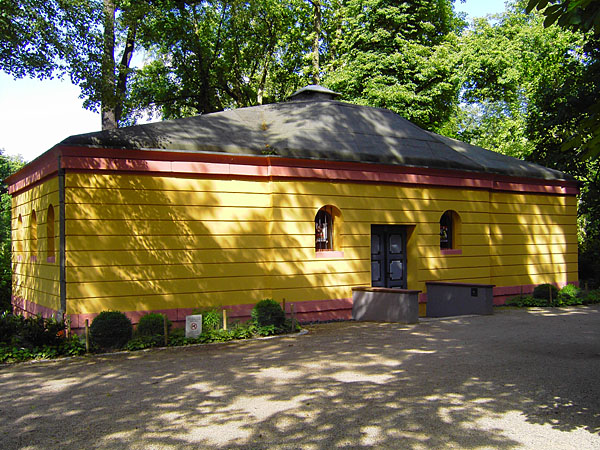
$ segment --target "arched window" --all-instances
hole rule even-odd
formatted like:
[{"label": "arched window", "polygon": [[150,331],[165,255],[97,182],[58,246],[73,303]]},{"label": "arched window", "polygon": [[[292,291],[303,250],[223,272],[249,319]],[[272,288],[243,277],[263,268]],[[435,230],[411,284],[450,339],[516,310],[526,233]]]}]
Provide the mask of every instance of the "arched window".
[{"label": "arched window", "polygon": [[17,222],[16,239],[15,245],[15,249],[18,255],[18,258],[21,258],[23,253],[23,221],[22,216],[23,215],[19,214]]},{"label": "arched window", "polygon": [[445,250],[458,249],[460,246],[460,224],[461,226],[460,216],[455,211],[447,210],[442,215],[440,219],[440,249]]},{"label": "arched window", "polygon": [[321,207],[315,216],[315,250],[318,252],[341,250],[341,232],[342,218],[340,210],[331,205],[326,205]]},{"label": "arched window", "polygon": [[55,223],[54,208],[50,203],[47,213],[46,228],[47,250],[47,260],[52,261],[55,257],[55,238],[54,227]]},{"label": "arched window", "polygon": [[30,230],[30,243],[31,259],[34,260],[37,258],[37,249],[38,245],[37,238],[37,219],[36,212],[32,211],[31,217]]},{"label": "arched window", "polygon": [[325,206],[318,211],[315,217],[315,250],[320,251],[333,250],[333,217],[331,207]]}]

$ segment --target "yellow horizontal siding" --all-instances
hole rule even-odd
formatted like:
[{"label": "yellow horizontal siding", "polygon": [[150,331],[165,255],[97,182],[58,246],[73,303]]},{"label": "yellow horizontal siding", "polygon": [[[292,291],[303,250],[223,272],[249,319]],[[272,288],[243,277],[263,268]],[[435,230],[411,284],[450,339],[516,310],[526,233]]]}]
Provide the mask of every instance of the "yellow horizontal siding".
[{"label": "yellow horizontal siding", "polygon": [[539,275],[557,273],[563,273],[568,271],[568,266],[566,263],[560,264],[556,264],[530,263],[532,264],[508,265],[497,266],[493,267],[493,276],[499,277],[519,275],[527,274],[528,275]]},{"label": "yellow horizontal siding", "polygon": [[211,206],[179,206],[157,205],[131,205],[126,208],[120,205],[88,204],[68,204],[65,212],[67,220],[91,219],[104,220],[117,220],[121,219],[134,220],[141,220],[161,218],[163,220],[211,220],[240,221],[265,220],[269,218],[270,208],[225,205]]},{"label": "yellow horizontal siding", "polygon": [[94,298],[108,296],[130,296],[156,294],[208,292],[236,291],[241,289],[248,290],[306,288],[307,286],[314,287],[336,287],[353,285],[355,273],[343,273],[315,274],[296,274],[292,276],[283,276],[279,275],[246,277],[240,276],[228,276],[220,278],[209,278],[205,277],[185,279],[130,281],[79,282],[71,284],[67,283],[67,294],[69,299],[82,298]]},{"label": "yellow horizontal siding", "polygon": [[466,269],[488,267],[490,259],[487,255],[483,256],[475,256],[475,257],[459,255],[452,255],[452,257],[448,256],[441,256],[425,258],[425,257],[419,259],[418,265],[419,269],[424,270],[460,269]]},{"label": "yellow horizontal siding", "polygon": [[195,192],[159,191],[104,189],[87,189],[72,189],[67,191],[65,195],[65,203],[70,204],[93,204],[116,205],[162,205],[185,206],[204,206],[223,205],[239,207],[270,207],[270,197],[268,193],[213,192]]},{"label": "yellow horizontal siding", "polygon": [[510,266],[515,265],[538,264],[553,264],[578,263],[578,254],[576,253],[556,253],[532,254],[522,253],[518,255],[494,255],[490,256],[490,264],[492,267],[504,265]]},{"label": "yellow horizontal siding", "polygon": [[[370,285],[370,242],[371,224],[402,224],[414,227],[409,252],[409,288],[424,289],[427,280],[474,282],[506,281],[512,286],[518,279],[509,272],[501,277],[495,270],[498,265],[521,267],[538,264],[564,278],[563,270],[573,272],[573,251],[575,229],[576,202],[570,197],[522,194],[495,193],[479,190],[303,181],[256,181],[81,173],[67,175],[67,203],[66,207],[68,307],[72,312],[96,312],[98,307],[126,310],[174,308],[252,303],[266,297],[296,301],[351,297],[351,285]],[[314,217],[319,208],[330,203],[341,209],[343,225],[337,239],[344,253],[324,259],[317,258],[314,249]],[[443,212],[450,209],[457,211],[461,219],[461,255],[442,255],[439,246],[439,220]],[[568,251],[564,261],[550,256],[558,250]],[[523,231],[531,234],[532,238],[520,238]],[[521,259],[524,251],[529,253],[526,259]]]},{"label": "yellow horizontal siding", "polygon": [[187,279],[205,277],[211,278],[220,277],[261,277],[267,273],[281,275],[304,275],[342,273],[354,273],[364,271],[366,260],[351,260],[343,259],[324,261],[314,259],[305,261],[283,261],[249,262],[209,263],[201,262],[186,264],[160,264],[153,266],[107,266],[71,267],[68,273],[67,282],[78,282],[79,280],[94,281],[145,280],[158,280]]},{"label": "yellow horizontal siding", "polygon": [[539,246],[554,245],[563,245],[569,243],[577,243],[577,235],[553,234],[549,235],[541,234],[514,234],[506,235],[502,234],[500,235],[490,235],[490,243],[492,246],[513,245],[535,245]]},{"label": "yellow horizontal siding", "polygon": [[500,256],[507,255],[521,255],[525,253],[532,255],[554,253],[562,254],[571,253],[577,253],[577,243],[567,243],[565,244],[539,245],[535,244],[515,245],[498,245],[490,247],[490,255],[496,255]]},{"label": "yellow horizontal siding", "polygon": [[530,194],[524,194],[500,192],[493,192],[490,196],[490,201],[493,203],[516,204],[525,205],[550,205],[573,206],[577,206],[577,200],[576,196],[569,196],[551,195],[528,193]]},{"label": "yellow horizontal siding", "polygon": [[407,187],[392,185],[359,184],[336,182],[331,183],[318,181],[279,181],[272,184],[272,192],[283,196],[294,194],[323,197],[332,196],[341,197],[343,196],[357,198],[365,197],[373,199],[388,198],[409,199],[461,201],[477,202],[478,201],[485,202],[489,201],[489,192],[481,190],[472,190],[460,188],[441,188],[418,186],[420,187]]},{"label": "yellow horizontal siding", "polygon": [[492,224],[527,225],[539,225],[546,226],[567,225],[571,225],[576,222],[576,214],[551,215],[523,214],[511,214],[495,213],[490,215]]},{"label": "yellow horizontal siding", "polygon": [[[59,262],[47,263],[48,249],[47,224],[48,212],[48,205],[52,205],[54,209],[54,253],[55,261],[59,260],[59,209],[58,178],[55,177],[37,185],[17,195],[12,197],[12,219],[13,277],[12,282],[13,296],[25,299],[42,306],[56,310],[60,309],[59,286]],[[34,242],[32,238],[32,211],[36,211],[37,231],[37,251],[33,252]],[[17,231],[19,214],[22,218],[23,226],[21,232]],[[36,258],[32,259],[33,254]]]},{"label": "yellow horizontal siding", "polygon": [[[279,302],[285,299],[287,303],[293,302],[334,299],[351,298],[352,292],[349,287],[344,286],[340,287],[320,287],[280,289],[276,290],[265,289],[254,291],[241,288],[236,291],[204,292],[181,294],[170,294],[142,295],[130,297],[106,297],[79,299],[72,299],[67,304],[67,314],[81,314],[92,313],[108,309],[125,311],[169,309],[180,308],[208,308],[231,305],[244,304],[254,304],[265,298],[272,298]],[[370,284],[370,276],[367,281],[361,284]]]},{"label": "yellow horizontal siding", "polygon": [[442,255],[439,245],[439,243],[425,246],[420,246],[419,251],[420,257],[424,259],[432,258],[434,259],[438,258],[449,259],[459,259],[465,257],[489,256],[490,252],[489,246],[478,246],[462,245],[460,249],[462,254],[458,255]]},{"label": "yellow horizontal siding", "polygon": [[[262,249],[246,249],[234,248],[232,249],[158,249],[154,250],[146,249],[120,251],[90,251],[86,250],[76,251],[69,251],[67,255],[67,265],[70,269],[79,266],[109,266],[114,265],[123,266],[172,264],[215,263],[246,262],[286,261],[299,262],[304,261],[331,262],[335,263],[341,261],[339,257],[322,258],[316,259],[314,248],[274,248],[269,251]],[[361,259],[370,261],[370,251],[369,247],[357,248],[344,248],[344,255],[343,260]]]}]

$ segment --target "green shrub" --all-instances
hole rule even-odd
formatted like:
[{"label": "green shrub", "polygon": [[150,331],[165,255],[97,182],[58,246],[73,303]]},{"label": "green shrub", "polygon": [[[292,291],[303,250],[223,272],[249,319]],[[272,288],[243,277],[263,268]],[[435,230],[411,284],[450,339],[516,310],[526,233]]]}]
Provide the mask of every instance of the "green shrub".
[{"label": "green shrub", "polygon": [[39,315],[24,318],[22,322],[22,326],[20,331],[21,345],[25,346],[29,348],[48,346],[58,346],[64,337],[64,333],[65,325],[63,321],[52,318],[44,318]]},{"label": "green shrub", "polygon": [[23,317],[15,315],[6,311],[0,314],[0,343],[11,343],[15,337],[19,334],[22,328],[23,324]]},{"label": "green shrub", "polygon": [[[158,313],[150,313],[141,317],[136,329],[137,335],[140,336],[162,336],[164,339],[164,325],[165,315]],[[172,325],[171,321],[167,319],[167,332],[168,334]]]},{"label": "green shrub", "polygon": [[132,351],[141,350],[145,349],[159,346],[164,345],[164,336],[156,334],[154,335],[140,335],[139,337],[129,340],[125,346],[125,349]]},{"label": "green shrub", "polygon": [[593,290],[588,292],[588,293],[583,296],[582,301],[583,304],[596,304],[600,303],[600,289],[596,289],[598,290]]},{"label": "green shrub", "polygon": [[90,335],[92,342],[102,349],[120,349],[131,339],[133,326],[130,319],[121,312],[117,311],[103,311],[94,319],[90,327]]},{"label": "green shrub", "polygon": [[280,329],[284,324],[285,320],[285,314],[279,303],[272,299],[264,299],[256,304],[251,312],[251,316],[258,326],[261,327],[272,325]]},{"label": "green shrub", "polygon": [[557,300],[559,306],[565,306],[578,305],[582,304],[583,300],[581,297],[581,290],[577,287],[575,285],[567,284],[558,292]]},{"label": "green shrub", "polygon": [[202,315],[202,334],[206,333],[219,330],[222,328],[222,314],[216,309],[211,309],[197,312]]},{"label": "green shrub", "polygon": [[[558,290],[553,284],[545,284],[537,285],[532,294],[533,298],[542,299],[550,301],[550,292],[552,293],[552,297],[553,303],[557,298]],[[548,303],[546,306],[550,306]]]},{"label": "green shrub", "polygon": [[504,303],[508,306],[525,307],[545,307],[549,306],[548,301],[549,300],[537,298],[527,295],[522,296],[517,296],[510,299]]}]

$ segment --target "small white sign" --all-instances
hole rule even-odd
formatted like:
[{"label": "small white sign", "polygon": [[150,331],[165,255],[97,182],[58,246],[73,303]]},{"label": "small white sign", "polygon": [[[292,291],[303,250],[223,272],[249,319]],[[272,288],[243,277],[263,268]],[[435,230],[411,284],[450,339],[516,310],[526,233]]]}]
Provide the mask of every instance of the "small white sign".
[{"label": "small white sign", "polygon": [[202,315],[194,315],[186,316],[186,334],[185,334],[187,338],[195,338],[199,336],[202,332]]}]

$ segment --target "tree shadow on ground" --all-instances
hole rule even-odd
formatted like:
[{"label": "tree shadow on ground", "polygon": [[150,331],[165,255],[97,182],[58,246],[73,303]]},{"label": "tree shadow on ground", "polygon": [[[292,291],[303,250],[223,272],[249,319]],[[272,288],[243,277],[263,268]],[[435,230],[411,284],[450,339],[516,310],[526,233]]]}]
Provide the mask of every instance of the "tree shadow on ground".
[{"label": "tree shadow on ground", "polygon": [[508,448],[546,444],[556,448],[577,446],[574,437],[583,438],[583,446],[600,445],[600,389],[594,381],[600,367],[600,307],[587,307],[562,310],[511,310],[484,317],[467,317],[409,325],[345,322],[310,326],[306,336],[201,346],[2,367],[0,377],[2,382],[0,430],[3,448],[49,448],[69,446],[83,448],[305,448],[326,449],[339,447],[424,448]]}]

